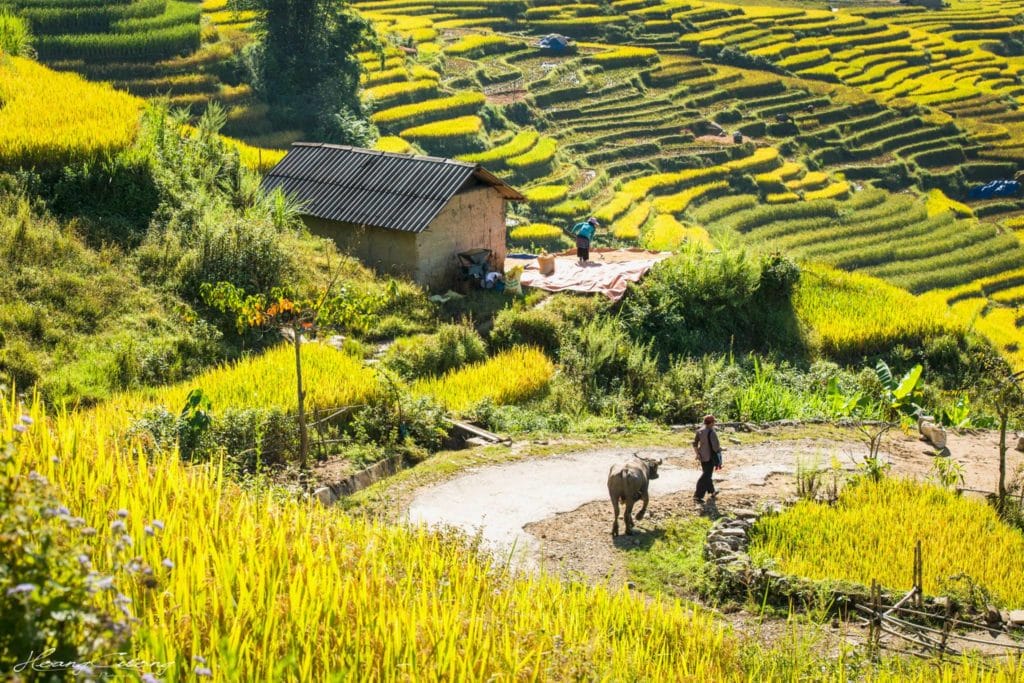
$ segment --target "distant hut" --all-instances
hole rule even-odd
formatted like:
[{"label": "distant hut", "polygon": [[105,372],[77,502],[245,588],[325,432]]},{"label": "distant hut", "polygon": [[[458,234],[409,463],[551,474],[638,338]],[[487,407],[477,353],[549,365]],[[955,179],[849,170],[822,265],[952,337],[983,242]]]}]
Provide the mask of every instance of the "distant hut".
[{"label": "distant hut", "polygon": [[457,253],[481,248],[491,250],[494,267],[502,268],[506,252],[506,202],[526,200],[520,193],[478,165],[442,158],[388,153],[354,147],[319,143],[295,143],[281,162],[262,181],[265,191],[280,188],[302,204],[301,215],[312,233],[333,239],[342,251],[351,254],[381,273],[405,276],[426,287],[440,290],[451,286],[461,271]]}]

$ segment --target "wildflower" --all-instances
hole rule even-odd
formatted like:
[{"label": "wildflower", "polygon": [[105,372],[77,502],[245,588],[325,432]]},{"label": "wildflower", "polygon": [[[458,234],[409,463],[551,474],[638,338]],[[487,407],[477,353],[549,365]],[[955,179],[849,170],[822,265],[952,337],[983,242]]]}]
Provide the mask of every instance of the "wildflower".
[{"label": "wildflower", "polygon": [[60,462],[60,458],[58,456],[54,455],[55,456],[51,456],[51,462],[55,464]]},{"label": "wildflower", "polygon": [[197,666],[194,670],[195,676],[206,677],[212,677],[212,671],[210,668]]},{"label": "wildflower", "polygon": [[126,531],[126,527],[124,523],[120,520],[116,520],[111,523],[111,528],[112,532],[119,533],[123,533]]},{"label": "wildflower", "polygon": [[6,592],[8,596],[31,593],[37,589],[37,585],[30,583],[22,583],[10,588]]},{"label": "wildflower", "polygon": [[16,432],[23,433],[27,431],[27,427],[24,425],[19,423],[14,425],[13,428]]},{"label": "wildflower", "polygon": [[95,528],[91,527],[86,527],[81,529],[80,533],[84,536],[94,536],[97,532]]},{"label": "wildflower", "polygon": [[141,679],[142,683],[161,683],[161,680],[154,676],[153,674],[146,672],[141,675]]},{"label": "wildflower", "polygon": [[163,530],[164,528],[164,523],[160,520],[155,520],[152,520],[152,526],[156,528],[156,529]]},{"label": "wildflower", "polygon": [[147,536],[154,536],[155,534],[154,530],[152,526],[147,525],[144,527],[144,531]]},{"label": "wildflower", "polygon": [[200,655],[193,655],[193,661],[197,662],[201,664],[206,664],[206,661],[204,657]]},{"label": "wildflower", "polygon": [[107,576],[103,577],[94,583],[94,587],[99,590],[110,590],[114,589],[114,581],[113,577]]},{"label": "wildflower", "polygon": [[118,517],[123,519],[128,517],[129,513],[127,509],[121,508],[116,513]]},{"label": "wildflower", "polygon": [[173,569],[175,565],[174,565],[173,561],[168,558],[164,558],[161,563],[165,568],[169,569]]},{"label": "wildflower", "polygon": [[29,480],[38,483],[42,485],[48,485],[48,480],[43,476],[34,470],[29,472]]},{"label": "wildflower", "polygon": [[27,414],[23,414],[20,418],[21,423],[25,425],[30,425],[34,424],[34,420]]}]

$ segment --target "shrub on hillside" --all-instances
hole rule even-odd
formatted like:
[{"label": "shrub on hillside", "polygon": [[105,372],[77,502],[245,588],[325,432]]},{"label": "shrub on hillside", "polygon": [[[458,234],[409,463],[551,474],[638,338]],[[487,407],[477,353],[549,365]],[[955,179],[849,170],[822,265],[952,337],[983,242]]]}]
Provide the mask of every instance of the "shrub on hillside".
[{"label": "shrub on hillside", "polygon": [[389,348],[382,361],[384,366],[406,379],[413,379],[430,376],[437,376],[466,364],[484,360],[487,356],[485,342],[470,324],[443,324],[435,334],[423,334],[397,339]]},{"label": "shrub on hillside", "polygon": [[577,389],[586,407],[594,413],[621,412],[643,415],[650,413],[658,402],[660,391],[660,375],[656,358],[649,344],[642,344],[632,340],[615,319],[599,318],[589,322],[579,329],[566,329],[561,342],[562,375]]},{"label": "shrub on hillside", "polygon": [[742,252],[709,252],[695,248],[660,263],[641,284],[632,288],[621,309],[621,317],[625,326],[636,339],[653,339],[654,349],[665,357],[721,352],[732,349],[747,350],[769,349],[794,350],[800,345],[800,335],[789,297],[798,272],[795,266],[781,256],[768,257],[763,265],[749,258]]},{"label": "shrub on hillside", "polygon": [[559,347],[561,320],[558,315],[545,307],[529,309],[505,308],[497,315],[490,337],[490,344],[495,349],[507,349],[518,345],[537,346],[552,355],[558,353]]}]

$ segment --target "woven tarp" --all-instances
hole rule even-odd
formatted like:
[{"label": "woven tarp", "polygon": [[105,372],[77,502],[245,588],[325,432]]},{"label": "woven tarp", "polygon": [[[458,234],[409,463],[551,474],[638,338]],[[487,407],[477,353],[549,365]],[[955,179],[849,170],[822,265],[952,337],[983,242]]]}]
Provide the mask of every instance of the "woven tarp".
[{"label": "woven tarp", "polygon": [[556,255],[554,273],[542,276],[536,259],[526,261],[513,258],[506,259],[506,270],[521,264],[524,268],[520,280],[522,285],[554,292],[565,291],[603,294],[613,301],[618,301],[625,293],[629,282],[637,282],[658,262],[671,256],[669,252],[655,252],[638,249],[590,249],[590,263],[580,265],[573,250]]}]

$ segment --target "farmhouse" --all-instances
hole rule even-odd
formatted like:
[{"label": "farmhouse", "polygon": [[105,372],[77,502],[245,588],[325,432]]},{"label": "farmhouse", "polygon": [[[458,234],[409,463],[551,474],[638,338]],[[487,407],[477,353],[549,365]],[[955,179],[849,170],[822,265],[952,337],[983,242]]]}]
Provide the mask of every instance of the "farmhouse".
[{"label": "farmhouse", "polygon": [[492,267],[500,272],[506,255],[506,201],[524,201],[521,194],[478,165],[441,158],[388,153],[353,147],[318,143],[295,143],[281,162],[264,178],[263,187],[268,191],[279,187],[302,204],[301,213],[311,232],[335,240],[340,249],[356,257],[380,272],[408,277],[420,284],[437,290],[450,286],[460,273],[458,253],[476,249],[490,249]]}]

